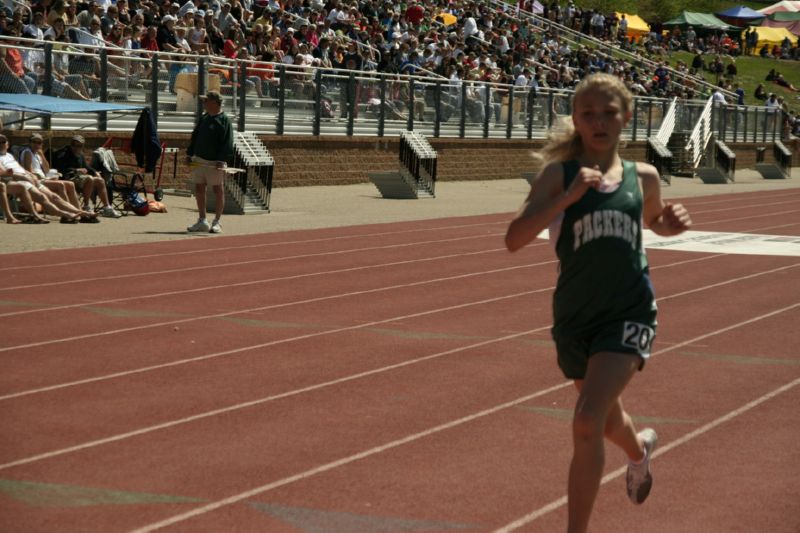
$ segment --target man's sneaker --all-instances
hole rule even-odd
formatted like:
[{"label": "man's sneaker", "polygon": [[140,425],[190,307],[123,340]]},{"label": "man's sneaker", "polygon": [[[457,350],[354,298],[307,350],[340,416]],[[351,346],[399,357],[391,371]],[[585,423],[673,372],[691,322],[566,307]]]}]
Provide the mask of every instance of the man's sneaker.
[{"label": "man's sneaker", "polygon": [[209,232],[211,227],[206,220],[199,220],[193,225],[188,227],[187,230],[189,232]]},{"label": "man's sneaker", "polygon": [[121,213],[110,206],[106,206],[101,209],[100,213],[103,217],[114,218],[118,218],[123,217]]},{"label": "man's sneaker", "polygon": [[221,233],[222,231],[219,221],[215,220],[216,221],[213,221],[209,231],[211,233]]},{"label": "man's sneaker", "polygon": [[635,504],[641,504],[645,501],[649,494],[652,486],[652,477],[649,466],[651,458],[657,442],[657,434],[652,428],[647,428],[638,433],[644,444],[646,455],[641,464],[634,464],[629,462],[626,475],[627,491],[630,500]]}]

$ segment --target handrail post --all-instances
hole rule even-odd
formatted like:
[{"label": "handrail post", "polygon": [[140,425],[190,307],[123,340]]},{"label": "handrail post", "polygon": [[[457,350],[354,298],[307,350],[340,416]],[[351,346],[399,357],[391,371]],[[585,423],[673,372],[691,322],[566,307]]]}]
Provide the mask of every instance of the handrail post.
[{"label": "handrail post", "polygon": [[[108,55],[106,49],[100,49],[100,102],[108,102]],[[107,112],[103,111],[103,112],[98,113],[98,131],[107,131],[108,122],[107,117]]]},{"label": "handrail post", "polygon": [[465,138],[467,105],[467,89],[466,82],[465,80],[461,82],[460,91],[460,103],[461,101],[460,109],[459,138]]},{"label": "handrail post", "polygon": [[286,67],[282,64],[279,69],[279,80],[278,103],[278,117],[276,123],[276,134],[281,136],[284,132],[285,104],[286,76]]},{"label": "handrail post", "polygon": [[387,79],[386,74],[381,74],[379,80],[379,92],[380,106],[378,120],[378,136],[383,138],[385,130],[385,119],[386,101]]},{"label": "handrail post", "polygon": [[532,133],[534,116],[534,109],[536,97],[536,88],[532,86],[528,88],[526,111],[527,115],[527,138],[528,140],[532,139]]},{"label": "handrail post", "polygon": [[[43,94],[48,96],[52,95],[53,47],[52,42],[46,42],[44,46],[44,56],[45,63],[44,65],[45,77],[43,85]],[[44,130],[51,130],[51,115],[46,115],[42,117],[42,124]]]},{"label": "handrail post", "polygon": [[150,75],[151,79],[150,97],[151,115],[156,126],[158,125],[158,114],[159,109],[158,102],[158,80],[159,64],[158,55],[154,54],[151,59],[151,71]]},{"label": "handrail post", "polygon": [[354,131],[354,121],[357,108],[356,91],[356,85],[355,74],[351,72],[348,79],[347,106],[348,110],[347,127],[347,136],[352,136]]},{"label": "handrail post", "polygon": [[511,85],[508,90],[508,96],[509,94],[508,103],[507,117],[506,132],[506,138],[510,139],[511,137],[513,125],[514,93],[515,86]]},{"label": "handrail post", "polygon": [[197,98],[195,114],[195,124],[198,124],[203,112],[203,103],[199,96],[205,95],[207,84],[206,59],[205,57],[201,57],[198,62],[197,85]]},{"label": "handrail post", "polygon": [[489,124],[490,116],[493,112],[491,105],[491,89],[489,85],[484,82],[484,110],[483,137],[488,139],[489,133]]},{"label": "handrail post", "polygon": [[314,79],[315,78],[314,84],[316,88],[315,92],[314,111],[314,115],[312,129],[312,133],[315,137],[320,135],[321,111],[321,97],[322,77],[322,73],[321,69],[315,69]]},{"label": "handrail post", "polygon": [[246,116],[245,109],[246,111],[247,69],[247,65],[246,61],[241,61],[239,71],[239,83],[238,88],[239,110],[237,127],[239,132],[244,132],[246,128]]},{"label": "handrail post", "polygon": [[434,87],[434,137],[439,137],[440,133],[440,123],[442,119],[441,108],[441,83],[438,79]]},{"label": "handrail post", "polygon": [[414,78],[410,77],[408,80],[408,114],[406,130],[413,131],[414,125],[415,99],[415,85]]}]

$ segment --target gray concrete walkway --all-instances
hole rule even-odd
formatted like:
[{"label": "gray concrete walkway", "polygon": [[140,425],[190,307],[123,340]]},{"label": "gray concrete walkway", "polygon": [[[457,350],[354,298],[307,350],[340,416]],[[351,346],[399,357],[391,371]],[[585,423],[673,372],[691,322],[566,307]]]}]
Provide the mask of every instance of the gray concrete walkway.
[{"label": "gray concrete walkway", "polygon": [[[530,188],[523,179],[460,182],[441,182],[437,184],[436,198],[419,200],[392,200],[382,198],[373,184],[327,187],[280,188],[273,191],[270,214],[226,216],[222,220],[223,235],[237,235],[307,229],[498,213],[511,213],[517,210]],[[153,213],[145,217],[130,216],[119,219],[103,219],[101,224],[63,225],[52,219],[49,225],[9,225],[0,223],[0,250],[5,253],[63,248],[75,248],[139,242],[149,242],[193,238],[218,238],[214,235],[188,235],[184,229],[196,220],[196,209],[193,197],[168,195],[163,199],[169,210],[167,214]],[[795,169],[792,180],[764,180],[756,171],[744,170],[737,172],[735,184],[705,185],[698,179],[674,178],[672,185],[662,188],[665,198],[682,198],[750,191],[800,189],[800,169]],[[86,257],[91,258],[92,249],[86,249]]]}]

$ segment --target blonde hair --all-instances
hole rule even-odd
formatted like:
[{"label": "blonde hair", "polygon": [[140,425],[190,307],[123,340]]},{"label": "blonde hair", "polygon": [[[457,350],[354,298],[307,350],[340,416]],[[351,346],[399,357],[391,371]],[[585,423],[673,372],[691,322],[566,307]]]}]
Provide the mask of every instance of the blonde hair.
[{"label": "blonde hair", "polygon": [[[544,165],[553,162],[562,162],[577,158],[583,150],[582,140],[574,127],[571,116],[559,119],[559,124],[554,127],[546,145],[536,157],[540,159]],[[610,92],[619,98],[622,106],[622,112],[627,115],[632,109],[633,96],[622,80],[615,76],[605,73],[596,73],[583,78],[577,86],[572,99],[572,110],[580,96],[592,90],[604,90]]]}]

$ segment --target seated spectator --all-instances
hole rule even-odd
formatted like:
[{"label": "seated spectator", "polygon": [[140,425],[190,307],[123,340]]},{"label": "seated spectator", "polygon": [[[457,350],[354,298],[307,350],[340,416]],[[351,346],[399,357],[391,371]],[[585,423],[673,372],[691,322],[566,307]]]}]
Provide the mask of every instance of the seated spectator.
[{"label": "seated spectator", "polygon": [[[24,69],[22,54],[17,46],[21,43],[17,40],[12,39],[4,41],[10,46],[0,48],[0,92],[16,93],[27,94],[36,92],[37,79],[34,73],[28,72]],[[19,30],[12,27],[7,30],[7,35],[14,37],[20,35]]]},{"label": "seated spectator", "polygon": [[73,183],[69,181],[61,180],[61,174],[50,166],[43,151],[43,137],[38,133],[33,133],[30,138],[30,145],[20,152],[20,162],[23,168],[37,176],[46,187],[77,208],[81,205]]},{"label": "seated spectator", "polygon": [[763,83],[759,83],[754,92],[754,97],[758,100],[766,101],[766,100],[768,96],[764,86]]},{"label": "seated spectator", "polygon": [[11,210],[6,183],[4,181],[0,181],[0,210],[7,224],[19,224],[23,222],[16,218]]},{"label": "seated spectator", "polygon": [[[45,187],[36,176],[26,171],[8,150],[8,140],[4,135],[0,135],[0,174],[6,181],[6,189],[16,196],[20,191],[18,186],[22,187],[29,194],[33,201],[40,203],[48,214],[60,217],[62,223],[77,223],[83,219],[87,221],[96,218],[94,214],[78,209]],[[35,216],[36,210],[32,209],[30,213]]]},{"label": "seated spectator", "polygon": [[[6,223],[13,224],[25,223],[42,224],[46,224],[50,222],[38,214],[36,206],[30,194],[29,190],[32,186],[27,182],[12,181],[12,177],[8,176],[0,176],[0,193],[2,196],[0,203],[5,217]],[[26,212],[26,216],[21,219],[17,218],[11,209],[8,195],[15,197],[21,201],[22,205]]]},{"label": "seated spectator", "polygon": [[93,194],[99,197],[102,207],[100,211],[102,216],[116,218],[122,217],[121,213],[113,208],[110,203],[105,182],[97,170],[93,169],[86,161],[83,155],[85,140],[81,135],[74,135],[71,140],[70,144],[57,151],[54,157],[54,166],[62,175],[62,179],[72,181],[75,187],[83,196],[83,205],[87,211],[93,211],[91,207]]}]

